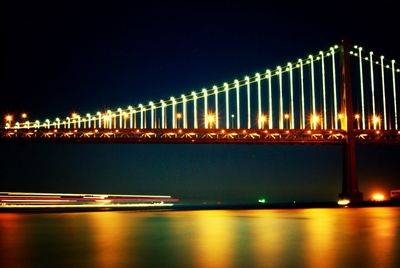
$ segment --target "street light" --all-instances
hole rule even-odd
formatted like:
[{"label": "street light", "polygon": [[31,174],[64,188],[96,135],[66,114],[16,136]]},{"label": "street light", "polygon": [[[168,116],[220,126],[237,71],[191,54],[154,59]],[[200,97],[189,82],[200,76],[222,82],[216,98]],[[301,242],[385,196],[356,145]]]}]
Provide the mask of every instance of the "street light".
[{"label": "street light", "polygon": [[5,116],[5,120],[10,126],[13,119],[13,116],[9,114]]},{"label": "street light", "polygon": [[311,118],[312,128],[315,129],[317,129],[317,126],[320,121],[320,117],[318,115],[314,114],[311,116]]},{"label": "street light", "polygon": [[76,119],[78,115],[76,114],[78,113],[72,113],[71,116],[73,120],[73,128],[76,128]]},{"label": "street light", "polygon": [[375,130],[378,124],[379,126],[379,130],[380,128],[380,117],[375,115],[374,115],[372,119],[372,122],[373,124]]},{"label": "street light", "polygon": [[181,113],[177,113],[176,115],[177,119],[177,126],[179,129],[180,126],[180,122],[179,124],[181,117],[182,119],[182,114]]},{"label": "street light", "polygon": [[343,125],[344,121],[343,123],[344,115],[341,113],[338,114],[338,119],[340,122],[340,129],[343,129]]},{"label": "street light", "polygon": [[289,114],[287,113],[285,114],[284,115],[285,123],[285,127],[288,128],[288,126]]},{"label": "street light", "polygon": [[27,117],[27,113],[22,113],[21,116],[22,119],[26,119]]},{"label": "street light", "polygon": [[207,115],[206,121],[206,125],[208,125],[211,130],[212,127],[213,122],[214,124],[215,118],[214,114],[210,113]]},{"label": "street light", "polygon": [[231,114],[231,127],[233,130],[234,126],[234,119],[235,115],[233,114]]},{"label": "street light", "polygon": [[130,117],[128,113],[127,112],[123,112],[123,116],[124,120],[123,128],[126,128],[127,126],[127,119]]},{"label": "street light", "polygon": [[359,131],[360,127],[360,122],[359,118],[360,120],[360,116],[361,115],[357,114],[356,113],[355,118],[357,122],[357,128]]},{"label": "street light", "polygon": [[261,115],[259,119],[260,124],[262,129],[266,128],[265,127],[265,123],[267,120],[267,116],[265,115]]}]

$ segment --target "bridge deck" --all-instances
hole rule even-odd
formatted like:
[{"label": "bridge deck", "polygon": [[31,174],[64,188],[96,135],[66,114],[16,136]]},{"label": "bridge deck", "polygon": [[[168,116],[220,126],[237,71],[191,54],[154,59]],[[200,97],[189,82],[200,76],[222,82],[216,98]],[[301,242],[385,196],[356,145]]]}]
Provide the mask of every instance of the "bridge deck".
[{"label": "bridge deck", "polygon": [[[347,137],[347,132],[342,130],[313,130],[307,129],[303,130],[279,129],[228,129],[224,130],[220,129],[10,129],[8,130],[0,130],[0,142],[27,142],[62,143],[173,143],[234,143],[238,144],[247,143],[265,144],[272,143],[283,143],[290,144],[295,143],[302,144],[306,143],[315,144],[321,143],[332,144],[339,144],[344,143]],[[400,131],[392,130],[387,131],[373,130],[354,130],[355,136],[358,143],[400,143]]]}]

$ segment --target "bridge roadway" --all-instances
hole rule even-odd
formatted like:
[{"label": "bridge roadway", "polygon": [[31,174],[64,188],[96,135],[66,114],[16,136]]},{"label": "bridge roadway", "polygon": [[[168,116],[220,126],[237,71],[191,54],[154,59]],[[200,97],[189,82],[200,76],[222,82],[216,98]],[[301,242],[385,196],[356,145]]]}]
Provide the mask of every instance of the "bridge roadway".
[{"label": "bridge roadway", "polygon": [[[347,132],[343,130],[277,129],[185,129],[12,129],[4,130],[0,130],[0,142],[26,143],[160,143],[183,144],[268,144],[276,143],[289,144],[342,144],[346,142]],[[389,144],[400,143],[400,131],[394,130],[353,130],[357,143],[387,143]]]}]

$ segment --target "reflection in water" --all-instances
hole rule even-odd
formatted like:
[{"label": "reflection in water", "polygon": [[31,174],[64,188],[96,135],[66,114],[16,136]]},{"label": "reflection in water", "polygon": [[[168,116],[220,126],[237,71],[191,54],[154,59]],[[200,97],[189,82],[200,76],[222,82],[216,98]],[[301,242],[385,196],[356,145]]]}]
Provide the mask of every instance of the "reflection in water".
[{"label": "reflection in water", "polygon": [[282,256],[284,248],[288,240],[282,240],[281,237],[284,230],[283,226],[280,226],[280,220],[276,216],[276,211],[268,211],[254,210],[248,215],[251,219],[251,233],[252,241],[251,245],[253,249],[254,262],[254,266],[259,267],[265,267],[271,264],[278,263],[285,256]]},{"label": "reflection in water", "polygon": [[394,267],[400,263],[400,258],[397,254],[400,243],[400,208],[372,208],[348,209],[335,209],[271,210],[193,211],[109,212],[42,214],[24,214],[4,213],[0,214],[0,267],[30,266],[69,267],[241,267]]},{"label": "reflection in water", "polygon": [[[394,214],[392,210],[382,209],[377,210],[379,211],[371,211],[371,209],[365,213],[364,218],[369,218],[370,220],[370,226],[372,226],[377,230],[371,233],[371,237],[368,240],[370,248],[371,253],[375,262],[375,267],[392,267],[399,266],[399,262],[394,259],[395,256],[392,251],[399,252],[399,240],[400,226],[399,221],[392,220],[393,216],[399,219],[399,214]],[[373,212],[374,217],[369,217],[367,216]]]},{"label": "reflection in water", "polygon": [[193,238],[193,249],[195,252],[194,256],[196,260],[196,267],[231,267],[232,258],[235,245],[233,242],[235,232],[233,219],[228,211],[203,211],[203,213],[195,213],[193,226],[195,235]]},{"label": "reflection in water", "polygon": [[117,212],[116,213],[110,212],[105,212],[103,213],[90,213],[87,215],[89,220],[88,224],[91,228],[91,236],[93,240],[92,244],[94,248],[95,254],[94,262],[96,267],[121,267],[122,263],[128,258],[130,264],[134,265],[134,254],[127,254],[127,248],[129,243],[129,249],[134,251],[135,240],[127,241],[126,236],[127,234],[125,230],[136,230],[135,225],[136,221],[130,221],[128,226],[123,213]]},{"label": "reflection in water", "polygon": [[25,260],[24,256],[26,253],[26,247],[24,238],[25,234],[25,229],[21,220],[22,215],[17,214],[13,213],[5,213],[0,215],[0,267],[13,267],[15,263],[19,263],[19,266],[25,266]]},{"label": "reflection in water", "polygon": [[340,245],[336,242],[342,238],[337,236],[337,232],[334,230],[342,227],[337,224],[337,216],[328,209],[308,209],[301,212],[306,217],[312,220],[307,220],[304,233],[304,244],[308,267],[313,267],[317,268],[324,267],[328,268],[337,266],[336,262],[337,258],[336,254],[338,253],[337,248]]}]

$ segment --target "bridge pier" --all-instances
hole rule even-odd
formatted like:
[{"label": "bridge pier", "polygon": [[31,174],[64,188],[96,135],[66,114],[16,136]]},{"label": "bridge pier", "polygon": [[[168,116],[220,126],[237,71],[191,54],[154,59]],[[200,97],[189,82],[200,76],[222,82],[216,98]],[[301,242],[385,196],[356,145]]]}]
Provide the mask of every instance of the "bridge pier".
[{"label": "bridge pier", "polygon": [[348,133],[348,137],[345,144],[343,144],[343,152],[342,156],[343,161],[342,170],[343,168],[342,181],[342,191],[339,195],[339,199],[348,199],[351,203],[355,203],[363,201],[363,194],[359,191],[358,184],[357,170],[356,153],[356,146],[354,133]]},{"label": "bridge pier", "polygon": [[341,106],[342,114],[345,115],[346,124],[343,124],[342,128],[347,131],[347,136],[345,144],[343,146],[343,163],[342,191],[339,195],[339,199],[348,199],[351,203],[355,203],[363,201],[363,194],[359,191],[357,173],[356,150],[356,143],[354,131],[354,122],[353,103],[350,68],[349,47],[347,40],[342,40],[341,63],[341,89],[342,97]]}]

